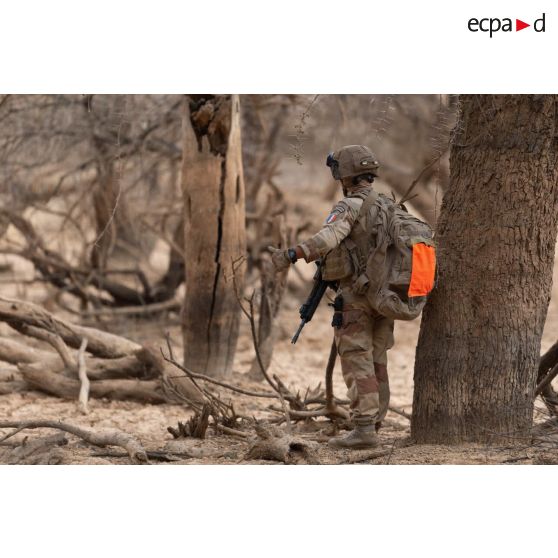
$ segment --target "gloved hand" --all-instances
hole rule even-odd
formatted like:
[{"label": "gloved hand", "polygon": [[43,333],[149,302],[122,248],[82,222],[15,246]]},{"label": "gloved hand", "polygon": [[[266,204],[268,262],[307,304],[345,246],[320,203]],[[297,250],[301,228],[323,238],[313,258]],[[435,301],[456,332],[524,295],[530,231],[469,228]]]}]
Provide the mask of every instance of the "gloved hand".
[{"label": "gloved hand", "polygon": [[276,273],[284,270],[290,266],[292,262],[289,256],[288,250],[284,250],[277,248],[273,246],[267,246],[272,255],[271,257]]}]

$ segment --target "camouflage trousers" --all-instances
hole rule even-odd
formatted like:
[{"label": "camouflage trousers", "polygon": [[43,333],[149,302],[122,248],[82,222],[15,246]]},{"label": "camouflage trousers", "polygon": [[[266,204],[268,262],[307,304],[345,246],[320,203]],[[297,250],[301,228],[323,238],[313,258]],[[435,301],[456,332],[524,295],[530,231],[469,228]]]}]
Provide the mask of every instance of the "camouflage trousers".
[{"label": "camouflage trousers", "polygon": [[342,328],[334,328],[336,342],[341,362],[343,377],[348,390],[347,394],[350,400],[350,406],[353,417],[370,416],[377,422],[382,421],[388,410],[390,394],[387,370],[387,352],[394,344],[393,330],[395,321],[378,314],[370,307],[365,297],[360,297],[343,289],[344,306]]}]

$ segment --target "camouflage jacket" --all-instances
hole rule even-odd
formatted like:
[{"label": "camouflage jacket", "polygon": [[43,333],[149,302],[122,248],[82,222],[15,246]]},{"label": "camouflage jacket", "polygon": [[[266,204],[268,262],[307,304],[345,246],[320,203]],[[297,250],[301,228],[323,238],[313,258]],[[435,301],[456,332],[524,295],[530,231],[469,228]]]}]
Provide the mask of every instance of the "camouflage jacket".
[{"label": "camouflage jacket", "polygon": [[310,262],[322,257],[335,248],[349,235],[357,218],[364,199],[372,187],[367,186],[359,186],[347,192],[346,196],[332,208],[331,212],[327,218],[324,225],[320,231],[299,245],[303,252],[305,261]]}]

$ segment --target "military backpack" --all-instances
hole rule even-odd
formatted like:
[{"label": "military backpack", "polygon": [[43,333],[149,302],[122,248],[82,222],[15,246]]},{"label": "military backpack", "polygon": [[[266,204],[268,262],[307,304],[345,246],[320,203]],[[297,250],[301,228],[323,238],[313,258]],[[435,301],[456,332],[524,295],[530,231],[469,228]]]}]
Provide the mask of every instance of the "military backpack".
[{"label": "military backpack", "polygon": [[411,320],[419,316],[434,285],[436,260],[432,229],[429,225],[407,212],[404,207],[384,195],[371,190],[363,201],[360,211],[349,235],[333,250],[326,255],[322,270],[322,278],[329,281],[339,281],[343,284],[351,284],[351,289],[355,294],[365,296],[373,309],[387,317],[403,320]]}]

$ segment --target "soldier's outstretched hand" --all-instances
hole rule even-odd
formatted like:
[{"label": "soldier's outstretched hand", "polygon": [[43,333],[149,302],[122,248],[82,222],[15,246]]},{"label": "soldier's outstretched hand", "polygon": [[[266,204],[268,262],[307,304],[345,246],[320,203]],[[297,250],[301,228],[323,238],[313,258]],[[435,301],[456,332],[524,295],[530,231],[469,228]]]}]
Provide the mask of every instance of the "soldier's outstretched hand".
[{"label": "soldier's outstretched hand", "polygon": [[271,253],[271,257],[276,273],[284,270],[290,266],[292,262],[288,254],[288,250],[284,250],[277,248],[273,246],[268,246],[268,249]]}]

